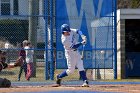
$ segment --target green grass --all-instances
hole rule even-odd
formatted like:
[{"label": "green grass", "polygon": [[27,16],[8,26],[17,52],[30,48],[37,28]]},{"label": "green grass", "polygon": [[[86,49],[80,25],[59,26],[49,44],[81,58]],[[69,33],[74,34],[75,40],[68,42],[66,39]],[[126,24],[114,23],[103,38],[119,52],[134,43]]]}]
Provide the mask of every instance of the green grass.
[{"label": "green grass", "polygon": [[[18,81],[18,79],[19,69],[21,68],[17,67],[15,68],[5,69],[0,72],[0,77],[2,78],[6,78],[14,82]],[[30,81],[35,82],[42,82],[46,81],[45,78],[45,68],[43,67],[37,67],[36,70],[36,77],[32,77]],[[64,80],[78,80],[79,78],[78,71],[75,71],[74,74],[67,76],[69,77],[64,78]],[[55,70],[54,77],[55,80],[57,74],[59,74],[64,70],[62,69],[58,69],[60,70]],[[26,82],[24,70],[22,73],[21,80],[22,82]]]},{"label": "green grass", "polygon": [[[16,82],[18,81],[18,77],[19,69],[21,68],[17,67],[16,68],[6,69],[2,70],[0,73],[0,78],[6,78],[12,81],[12,82]],[[30,81],[31,82],[43,82],[47,81],[45,79],[45,68],[43,67],[37,67],[36,70],[36,77],[32,77]],[[129,79],[123,79],[117,80],[119,79],[113,80],[97,80],[95,81],[108,82],[140,82],[140,79],[138,78],[131,78]],[[72,80],[79,80],[79,74],[76,68],[75,72],[67,77],[66,76],[63,80],[69,81]],[[64,69],[57,69],[56,71],[55,69],[54,78],[55,80],[56,76],[56,75],[61,73]],[[91,71],[92,70],[88,70],[87,72],[87,76],[89,80],[92,80],[92,76],[90,75]],[[25,78],[24,72],[23,71],[21,78],[21,82],[27,82]]]},{"label": "green grass", "polygon": [[[5,69],[1,72],[0,73],[1,78],[6,78],[12,81],[17,81],[18,79],[19,69],[21,68],[17,67],[16,68],[6,69]],[[45,81],[44,68],[42,67],[37,67],[36,72],[36,77],[34,77],[30,80],[33,81]],[[26,81],[25,76],[24,70],[22,73],[21,80],[22,81]]]}]

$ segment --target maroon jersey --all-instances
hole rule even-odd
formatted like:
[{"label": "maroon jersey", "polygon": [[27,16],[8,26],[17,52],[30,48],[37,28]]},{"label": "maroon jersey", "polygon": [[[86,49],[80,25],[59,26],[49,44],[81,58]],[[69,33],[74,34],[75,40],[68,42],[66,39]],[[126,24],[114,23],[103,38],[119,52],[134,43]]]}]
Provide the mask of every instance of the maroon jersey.
[{"label": "maroon jersey", "polygon": [[26,57],[26,53],[25,50],[20,50],[19,52],[19,56],[22,56],[24,59]]}]

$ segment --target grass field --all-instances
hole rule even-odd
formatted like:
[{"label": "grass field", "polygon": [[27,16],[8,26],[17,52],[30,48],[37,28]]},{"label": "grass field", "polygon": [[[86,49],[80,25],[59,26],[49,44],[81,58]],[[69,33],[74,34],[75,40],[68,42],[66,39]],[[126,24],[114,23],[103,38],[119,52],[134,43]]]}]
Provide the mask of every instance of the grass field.
[{"label": "grass field", "polygon": [[[13,82],[17,82],[18,80],[19,69],[21,68],[17,67],[16,68],[6,69],[2,70],[0,73],[0,78],[6,78],[12,81]],[[31,80],[29,81],[34,82],[42,82],[46,81],[45,78],[45,68],[43,67],[37,67],[36,70],[36,77],[31,78]],[[136,78],[132,77],[134,78],[125,79],[117,80],[119,79],[115,80],[114,79],[112,80],[95,80],[98,81],[102,81],[117,82],[121,82],[119,81],[124,82],[130,82],[128,81],[133,82],[140,82],[140,79],[138,78]],[[67,77],[66,76],[63,80],[69,81],[70,80],[79,80],[79,75],[77,70],[75,70],[75,72]],[[62,72],[64,69],[57,69],[56,71],[55,69],[54,78],[55,80],[56,75]],[[92,80],[91,70],[87,70],[87,76],[89,80]],[[23,71],[21,78],[21,82],[26,82],[25,76]]]},{"label": "grass field", "polygon": [[[6,78],[14,82],[18,81],[18,76],[20,68],[18,67],[15,68],[5,69],[0,72],[0,77],[2,78]],[[37,67],[36,70],[36,77],[32,77],[30,81],[35,82],[41,82],[46,81],[45,78],[45,68],[43,67]],[[74,74],[73,74],[68,77],[64,78],[66,80],[78,80],[79,78],[78,71],[75,71]],[[56,75],[62,72],[64,70],[62,69],[58,69],[60,70],[55,70],[54,77],[55,80]],[[22,73],[21,80],[22,82],[26,81],[25,76],[24,70]]]},{"label": "grass field", "polygon": [[[7,78],[12,81],[17,81],[18,80],[18,76],[20,68],[18,67],[15,68],[5,69],[1,72],[0,73],[1,78]],[[31,82],[32,81],[37,81],[35,80],[40,81],[40,80],[43,81],[44,77],[44,68],[37,68],[36,71],[36,78],[32,78]],[[22,73],[21,80],[22,81],[26,81],[25,76],[24,70]]]}]

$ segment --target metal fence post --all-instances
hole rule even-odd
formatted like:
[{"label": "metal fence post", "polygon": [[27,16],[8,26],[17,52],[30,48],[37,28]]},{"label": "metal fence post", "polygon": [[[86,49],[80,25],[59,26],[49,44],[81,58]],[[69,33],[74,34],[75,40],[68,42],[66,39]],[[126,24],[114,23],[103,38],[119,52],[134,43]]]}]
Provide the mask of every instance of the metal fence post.
[{"label": "metal fence post", "polygon": [[47,12],[48,4],[48,0],[44,0],[44,12],[45,26],[45,80],[48,80],[49,79],[48,68],[48,10]]},{"label": "metal fence post", "polygon": [[54,60],[53,51],[54,53],[53,44],[53,0],[50,0],[50,35],[51,37],[50,40],[51,38],[50,43],[50,49],[51,55],[50,68],[50,79],[53,80],[54,80]]}]

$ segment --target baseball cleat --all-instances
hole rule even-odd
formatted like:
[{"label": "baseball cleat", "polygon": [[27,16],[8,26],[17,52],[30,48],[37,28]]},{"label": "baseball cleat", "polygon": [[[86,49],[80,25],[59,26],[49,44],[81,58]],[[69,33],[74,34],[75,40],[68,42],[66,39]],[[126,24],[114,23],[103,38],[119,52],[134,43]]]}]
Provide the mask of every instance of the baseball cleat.
[{"label": "baseball cleat", "polygon": [[54,87],[58,87],[62,85],[59,84],[54,84],[50,86]]},{"label": "baseball cleat", "polygon": [[59,78],[59,75],[57,75],[56,80],[56,85],[57,83],[60,87],[61,85],[61,80],[63,79]]},{"label": "baseball cleat", "polygon": [[88,82],[89,81],[85,80],[82,86],[83,87],[89,87]]},{"label": "baseball cleat", "polygon": [[20,79],[17,80],[20,81]]}]

